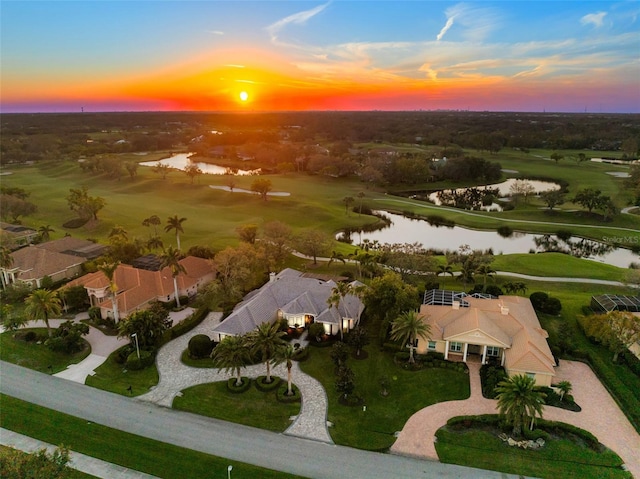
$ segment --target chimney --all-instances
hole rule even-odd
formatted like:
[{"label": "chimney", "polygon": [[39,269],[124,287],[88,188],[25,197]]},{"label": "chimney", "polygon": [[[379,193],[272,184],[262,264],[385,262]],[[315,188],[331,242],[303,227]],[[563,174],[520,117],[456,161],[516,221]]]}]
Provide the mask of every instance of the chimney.
[{"label": "chimney", "polygon": [[458,310],[460,307],[460,301],[456,301],[458,300],[452,302],[452,309]]},{"label": "chimney", "polygon": [[269,282],[274,282],[276,277],[276,273],[274,272],[270,272],[269,275]]},{"label": "chimney", "polygon": [[508,315],[509,313],[509,308],[507,307],[501,306],[501,314],[504,315]]}]

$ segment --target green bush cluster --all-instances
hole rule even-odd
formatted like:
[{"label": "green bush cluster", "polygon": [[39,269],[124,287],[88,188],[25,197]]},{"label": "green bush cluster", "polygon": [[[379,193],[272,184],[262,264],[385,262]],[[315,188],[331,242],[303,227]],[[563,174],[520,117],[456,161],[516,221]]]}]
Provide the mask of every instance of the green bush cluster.
[{"label": "green bush cluster", "polygon": [[490,365],[484,364],[480,370],[480,374],[483,398],[494,399],[496,396],[495,389],[499,382],[507,378],[507,375],[504,368],[500,366]]},{"label": "green bush cluster", "polygon": [[138,359],[138,352],[134,351],[130,353],[126,360],[125,367],[130,370],[140,370],[152,365],[155,359],[155,355],[151,352],[146,350],[140,350],[140,356]]},{"label": "green bush cluster", "polygon": [[271,382],[266,382],[266,376],[260,376],[254,380],[255,385],[258,390],[264,392],[269,392],[277,389],[281,382],[282,382],[281,378],[275,376],[271,376]]},{"label": "green bush cluster", "polygon": [[66,321],[53,331],[52,336],[44,342],[46,346],[53,351],[70,354],[83,350],[86,344],[82,337],[89,333],[89,327],[83,323],[75,323],[72,321]]},{"label": "green bush cluster", "polygon": [[242,393],[247,391],[251,386],[251,380],[247,377],[242,376],[241,379],[242,383],[238,387],[236,384],[236,378],[234,377],[227,379],[227,388],[229,392],[236,393]]},{"label": "green bush cluster", "polygon": [[569,394],[565,394],[561,400],[560,396],[551,388],[545,387],[540,387],[539,390],[545,394],[545,404],[551,406],[557,407],[577,412],[581,411],[581,407],[575,403],[573,396]]},{"label": "green bush cluster", "polygon": [[189,354],[191,358],[198,359],[208,357],[210,356],[213,349],[214,344],[208,336],[204,334],[197,334],[192,337],[189,341],[188,346]]},{"label": "green bush cluster", "polygon": [[306,348],[300,348],[296,350],[292,359],[296,361],[301,362],[307,360],[309,357],[309,349],[308,347]]},{"label": "green bush cluster", "polygon": [[280,402],[284,403],[288,403],[299,402],[301,399],[301,394],[298,388],[292,383],[292,391],[293,395],[289,396],[286,395],[288,390],[287,384],[283,382],[283,385],[278,388],[276,392],[276,399]]},{"label": "green bush cluster", "polygon": [[554,297],[549,296],[546,292],[535,292],[530,295],[530,300],[535,310],[547,314],[554,315],[558,315],[562,309],[562,306],[560,300]]},{"label": "green bush cluster", "polygon": [[413,369],[417,370],[426,367],[446,368],[460,372],[468,371],[468,368],[466,364],[462,362],[457,362],[445,360],[443,359],[444,355],[441,353],[429,353],[425,355],[414,355],[415,363],[412,365],[408,363],[409,357],[409,352],[399,351],[394,354],[394,361],[399,365],[406,369]]}]

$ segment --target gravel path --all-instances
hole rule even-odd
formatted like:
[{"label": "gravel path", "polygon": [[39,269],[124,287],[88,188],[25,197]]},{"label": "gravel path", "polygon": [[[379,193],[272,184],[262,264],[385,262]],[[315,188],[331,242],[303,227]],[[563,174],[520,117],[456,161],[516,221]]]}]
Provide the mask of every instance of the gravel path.
[{"label": "gravel path", "polygon": [[[210,314],[202,323],[188,333],[173,340],[160,349],[156,359],[160,379],[158,384],[149,392],[136,399],[152,402],[160,406],[171,407],[174,399],[183,390],[195,385],[228,380],[230,374],[216,368],[195,368],[187,366],[181,362],[181,355],[188,345],[190,338],[197,334],[206,334],[210,336],[213,329],[219,322],[222,314],[217,312]],[[328,403],[324,389],[318,381],[302,372],[296,361],[292,369],[293,381],[300,390],[302,399],[300,412],[285,434],[333,444],[327,428],[326,418]],[[246,367],[241,373],[245,376],[254,378],[265,374],[265,368],[263,364]],[[280,365],[272,369],[273,374],[286,380],[287,376],[286,365]]]},{"label": "gravel path", "polygon": [[[560,365],[556,370],[556,381],[568,380],[572,383],[573,389],[572,393],[577,403],[583,408],[579,413],[548,406],[544,408],[544,419],[565,422],[589,431],[597,437],[599,441],[617,453],[624,461],[628,469],[636,478],[640,478],[640,437],[608,392],[602,385],[588,365],[578,362],[562,360]],[[468,400],[438,403],[418,411],[408,420],[391,449],[392,453],[430,459],[438,460],[434,440],[436,431],[452,417],[463,415],[496,414],[496,401],[482,398],[479,373],[479,363],[468,363],[471,383],[471,396]]]}]

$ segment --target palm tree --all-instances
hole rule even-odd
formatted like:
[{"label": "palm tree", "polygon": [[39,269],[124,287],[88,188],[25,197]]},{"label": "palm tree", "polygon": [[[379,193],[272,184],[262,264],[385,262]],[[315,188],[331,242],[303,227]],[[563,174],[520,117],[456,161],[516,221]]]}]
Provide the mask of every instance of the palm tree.
[{"label": "palm tree", "polygon": [[119,317],[118,304],[116,294],[117,296],[118,287],[115,281],[115,273],[120,263],[117,261],[112,263],[108,263],[104,262],[97,267],[107,278],[109,282],[109,289],[113,307],[114,321],[117,324],[119,321]]},{"label": "palm tree", "polygon": [[[13,257],[9,248],[2,246],[0,249],[0,268],[5,269],[10,269],[13,265]],[[8,282],[6,279],[4,271],[0,272],[0,276],[3,288],[7,286]]]},{"label": "palm tree", "polygon": [[415,363],[414,354],[417,339],[422,338],[428,341],[430,338],[430,325],[424,322],[423,318],[419,316],[417,311],[408,311],[403,313],[392,322],[391,337],[394,340],[400,340],[404,344],[409,344],[409,364]]},{"label": "palm tree", "polygon": [[556,386],[556,387],[560,392],[560,401],[562,401],[565,395],[569,394],[572,390],[572,384],[568,381],[560,381]]},{"label": "palm tree", "polygon": [[486,264],[479,265],[475,272],[483,276],[483,291],[486,291],[486,286],[488,276],[489,277],[493,277],[493,276],[496,272],[490,265]]},{"label": "palm tree", "polygon": [[287,391],[286,395],[290,397],[293,393],[292,388],[292,373],[293,359],[297,350],[290,344],[289,344],[284,347],[279,349],[275,359],[274,365],[280,364],[285,361],[287,369]]},{"label": "palm tree", "polygon": [[362,214],[363,198],[367,195],[362,191],[357,194],[357,195],[360,201],[359,202],[359,215],[361,215]]},{"label": "palm tree", "polygon": [[26,306],[25,311],[26,316],[31,320],[44,320],[50,339],[52,336],[52,332],[48,321],[51,316],[60,316],[61,312],[61,302],[56,292],[51,291],[44,289],[36,289],[26,298],[25,302]]},{"label": "palm tree", "polygon": [[347,196],[343,198],[343,201],[345,205],[345,214],[349,215],[349,208],[355,201],[355,199],[354,198],[350,196]]},{"label": "palm tree", "polygon": [[54,232],[55,230],[49,225],[43,225],[38,228],[38,232],[41,240],[44,241],[48,241],[50,238],[50,233]]},{"label": "palm tree", "polygon": [[180,238],[179,234],[184,232],[182,224],[188,218],[180,218],[176,215],[168,218],[167,223],[165,227],[165,232],[170,232],[171,230],[175,230],[176,239],[177,243],[177,249],[180,250],[181,248],[180,242]]},{"label": "palm tree", "polygon": [[179,250],[169,246],[168,250],[165,250],[161,258],[163,268],[169,267],[173,278],[174,288],[174,292],[177,308],[181,307],[179,299],[179,294],[177,282],[177,276],[181,273],[186,273],[184,266],[180,263],[181,255]]},{"label": "palm tree", "polygon": [[448,263],[447,263],[443,265],[442,264],[438,265],[438,271],[436,275],[438,276],[441,274],[445,275],[449,274],[449,275],[453,276],[452,266]]},{"label": "palm tree", "polygon": [[284,347],[286,343],[282,338],[286,333],[279,330],[279,322],[269,323],[271,322],[262,322],[257,329],[249,333],[247,337],[247,344],[250,350],[254,354],[259,354],[266,367],[266,383],[272,382],[271,375],[271,364],[279,353],[279,350]]},{"label": "palm tree", "polygon": [[345,297],[350,294],[354,294],[354,288],[348,283],[342,282],[338,282],[336,286],[331,289],[331,294],[327,300],[328,307],[335,307],[338,312],[340,319],[341,324],[339,326],[340,334],[342,340],[344,335],[343,328],[343,319],[339,309],[340,304],[342,303]]},{"label": "palm tree", "polygon": [[531,418],[529,429],[533,428],[536,415],[542,416],[545,394],[536,389],[535,379],[531,377],[523,375],[516,375],[500,382],[496,388],[499,413],[505,417],[507,422],[513,425],[513,436],[520,436],[522,428],[528,418]]},{"label": "palm tree", "polygon": [[236,380],[235,385],[238,386],[242,385],[241,373],[241,369],[245,367],[250,361],[250,357],[249,352],[245,345],[245,339],[241,336],[227,336],[214,349],[212,355],[216,367],[223,368],[228,372],[236,372]]},{"label": "palm tree", "polygon": [[147,218],[146,218],[142,221],[142,225],[146,227],[154,226],[154,233],[156,237],[158,234],[157,230],[157,226],[161,224],[161,220],[157,215],[153,215]]},{"label": "palm tree", "polygon": [[150,237],[146,244],[147,248],[151,250],[163,248],[163,242],[160,237],[156,235],[157,236],[154,236]]}]

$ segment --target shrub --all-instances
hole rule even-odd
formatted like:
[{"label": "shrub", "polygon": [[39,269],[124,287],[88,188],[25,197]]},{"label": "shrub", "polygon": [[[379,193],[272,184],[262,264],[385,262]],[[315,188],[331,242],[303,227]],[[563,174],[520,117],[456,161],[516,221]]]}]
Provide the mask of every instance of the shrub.
[{"label": "shrub", "polygon": [[483,365],[480,370],[480,374],[482,387],[482,393],[485,398],[494,399],[496,396],[495,389],[499,382],[507,377],[506,373],[503,367],[490,365]]},{"label": "shrub", "polygon": [[286,395],[288,391],[287,383],[285,383],[277,389],[276,394],[276,399],[281,402],[285,403],[289,403],[298,402],[301,400],[301,394],[299,389],[292,383],[292,391],[293,395],[289,396]]},{"label": "shrub", "polygon": [[213,344],[211,340],[207,335],[201,334],[197,334],[189,340],[188,346],[190,357],[197,359],[207,357],[210,355],[213,349]]},{"label": "shrub", "polygon": [[251,384],[251,380],[247,377],[241,376],[241,383],[238,387],[236,384],[236,377],[229,378],[227,381],[227,388],[230,392],[235,393],[241,393],[245,392],[250,388]]},{"label": "shrub", "polygon": [[531,294],[529,298],[532,304],[532,305],[536,311],[541,311],[542,307],[549,297],[547,293],[538,291]]},{"label": "shrub", "polygon": [[149,351],[145,350],[140,350],[140,358],[138,358],[138,352],[134,351],[130,353],[126,360],[126,368],[130,370],[140,370],[145,368],[153,364],[155,358],[153,353]]},{"label": "shrub", "polygon": [[96,306],[95,306],[88,308],[88,314],[90,319],[94,320],[98,320],[101,319],[101,315],[100,308]]},{"label": "shrub", "polygon": [[267,392],[275,390],[279,386],[282,381],[279,377],[275,376],[271,376],[271,382],[266,382],[266,376],[259,376],[254,382],[257,389],[263,392]]},{"label": "shrub", "polygon": [[309,348],[300,348],[295,351],[295,352],[292,359],[299,362],[304,361],[309,358]]},{"label": "shrub", "polygon": [[530,299],[533,306],[536,311],[552,315],[558,315],[562,308],[561,302],[557,298],[551,297],[546,293],[542,292],[535,292],[530,295]]},{"label": "shrub", "polygon": [[85,342],[81,337],[89,333],[89,327],[83,323],[75,323],[71,321],[65,321],[52,333],[52,337],[45,341],[45,345],[51,350],[68,354],[80,351],[85,347]]},{"label": "shrub", "polygon": [[312,323],[308,328],[308,338],[309,336],[311,342],[311,340],[317,340],[317,338],[321,338],[324,334],[325,332],[323,324],[319,323]]}]

